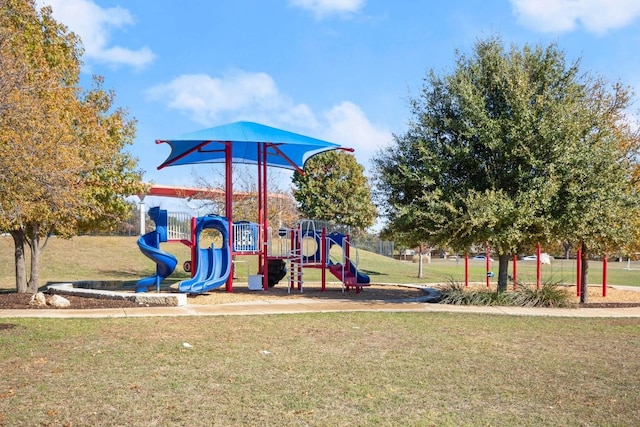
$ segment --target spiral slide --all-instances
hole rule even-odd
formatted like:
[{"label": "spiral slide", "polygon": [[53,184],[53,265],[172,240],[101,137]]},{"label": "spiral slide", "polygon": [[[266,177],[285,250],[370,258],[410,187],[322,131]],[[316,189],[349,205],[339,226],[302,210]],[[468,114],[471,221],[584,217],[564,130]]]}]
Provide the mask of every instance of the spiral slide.
[{"label": "spiral slide", "polygon": [[167,215],[166,210],[161,210],[157,207],[149,209],[149,215],[156,224],[156,229],[150,232],[145,234],[138,239],[137,243],[142,253],[156,263],[156,274],[142,279],[137,282],[135,292],[146,292],[150,287],[155,286],[158,291],[160,283],[174,271],[177,264],[177,260],[175,256],[167,252],[160,250],[160,242],[167,242],[167,234],[166,229]]},{"label": "spiral slide", "polygon": [[156,263],[156,274],[139,280],[136,285],[136,292],[146,292],[148,288],[154,286],[158,288],[161,281],[170,275],[174,270],[177,264],[176,257],[169,253],[159,249],[159,243],[158,234],[155,230],[140,237],[137,242],[140,249],[143,254]]}]

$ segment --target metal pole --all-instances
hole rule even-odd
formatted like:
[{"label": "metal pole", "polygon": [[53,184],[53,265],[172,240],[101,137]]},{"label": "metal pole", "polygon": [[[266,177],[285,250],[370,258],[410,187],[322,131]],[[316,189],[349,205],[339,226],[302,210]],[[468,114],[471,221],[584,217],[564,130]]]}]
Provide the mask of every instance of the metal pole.
[{"label": "metal pole", "polygon": [[517,287],[517,255],[514,255],[513,258],[513,290],[515,291]]},{"label": "metal pole", "polygon": [[485,252],[486,268],[486,287],[490,287],[490,279],[489,275],[490,269],[490,248],[488,242],[486,242]]},{"label": "metal pole", "polygon": [[[229,231],[228,246],[228,252],[232,258],[233,256],[233,245],[232,243],[234,238],[233,233],[233,188],[232,149],[232,142],[226,142],[225,145],[225,215],[228,220]],[[231,262],[231,270],[225,286],[227,292],[233,292],[233,282],[234,270],[233,262]]]},{"label": "metal pole", "polygon": [[577,249],[577,255],[576,259],[577,263],[577,278],[576,283],[577,289],[576,294],[579,298],[581,296],[582,278],[582,265],[581,261],[582,253],[581,249]]},{"label": "metal pole", "polygon": [[608,276],[607,278],[608,270],[608,262],[607,255],[605,252],[603,259],[603,279],[602,292],[602,296],[605,297],[607,296],[607,286]]},{"label": "metal pole", "polygon": [[263,200],[262,204],[263,214],[263,246],[262,250],[263,254],[263,290],[268,290],[268,253],[268,199],[267,176],[267,146],[265,143],[261,143],[262,147],[262,163],[260,173],[264,175],[262,176],[263,188],[262,194]]},{"label": "metal pole", "polygon": [[321,256],[321,265],[322,263],[321,272],[321,290],[324,292],[326,288],[326,268],[328,268],[328,253],[327,244],[326,229],[324,226],[321,231],[321,240],[320,244]]},{"label": "metal pole", "polygon": [[465,272],[465,287],[468,287],[469,285],[469,257],[468,252],[465,252],[464,264]]},{"label": "metal pole", "polygon": [[146,212],[144,200],[144,196],[142,196],[140,202],[139,206],[140,218],[140,235],[144,235],[146,232]]},{"label": "metal pole", "polygon": [[[261,151],[262,144],[258,143],[257,146],[257,162],[258,174],[257,178],[258,182],[258,217],[257,221],[261,228],[264,222],[264,210],[262,196],[264,189],[263,180],[262,182],[263,174],[261,173],[262,159],[262,149]],[[258,241],[258,274],[264,274],[263,269],[263,250],[264,234],[261,232],[259,232]]]},{"label": "metal pole", "polygon": [[539,291],[540,288],[541,282],[541,250],[540,243],[538,243],[536,249],[536,287]]}]

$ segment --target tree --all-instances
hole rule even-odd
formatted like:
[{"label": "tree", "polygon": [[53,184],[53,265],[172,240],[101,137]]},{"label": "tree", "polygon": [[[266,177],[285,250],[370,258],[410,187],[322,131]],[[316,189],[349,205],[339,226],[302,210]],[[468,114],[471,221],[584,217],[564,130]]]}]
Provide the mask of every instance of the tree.
[{"label": "tree", "polygon": [[[418,235],[415,239],[464,250],[474,244],[488,242],[499,257],[498,290],[506,290],[508,265],[512,255],[539,242],[543,244],[561,239],[576,239],[578,235],[597,234],[612,247],[623,243],[620,227],[608,228],[622,209],[635,209],[635,198],[629,190],[628,164],[638,145],[636,140],[623,144],[616,136],[620,127],[618,119],[628,104],[627,91],[617,84],[613,91],[581,74],[578,62],[567,65],[563,54],[555,45],[505,49],[499,37],[477,42],[470,57],[457,53],[456,68],[452,74],[441,77],[430,71],[419,96],[411,100],[412,120],[406,133],[394,138],[394,143],[375,157],[378,195],[386,204],[389,222],[394,230]],[[574,202],[589,191],[595,191],[604,181],[619,184],[606,186],[608,207],[612,216],[588,222],[587,217],[595,217],[603,205]],[[628,217],[617,217],[617,222],[626,222]]]},{"label": "tree", "polygon": [[298,202],[300,211],[309,218],[330,221],[360,229],[364,229],[374,224],[377,214],[376,209],[371,200],[371,192],[367,178],[363,174],[364,169],[355,159],[353,155],[340,151],[328,151],[314,156],[305,163],[304,174],[295,171],[292,180],[294,186],[293,195]]},{"label": "tree", "polygon": [[[257,176],[248,166],[233,165],[233,179],[232,185],[234,194],[233,201],[233,221],[244,220],[258,222],[258,195]],[[283,226],[293,227],[299,219],[299,213],[292,195],[290,191],[281,188],[278,183],[281,175],[270,172],[267,178],[266,188],[268,192],[267,222],[278,227]],[[209,191],[213,190],[219,192],[220,198],[196,195],[193,199],[198,199],[202,209],[211,213],[223,215],[225,211],[224,204],[225,182],[224,171],[212,169],[207,176],[194,174],[198,187]]]},{"label": "tree", "polygon": [[[123,197],[144,191],[140,172],[135,171],[135,160],[121,150],[131,143],[135,134],[135,122],[128,119],[125,110],[113,108],[114,92],[102,90],[102,79],[96,76],[92,89],[85,91],[79,86],[80,58],[82,51],[80,40],[52,18],[50,7],[37,11],[33,0],[0,0],[0,132],[0,230],[11,234],[15,248],[16,288],[18,292],[36,292],[39,282],[39,256],[51,234],[68,237],[86,229],[108,229],[116,226],[128,213],[128,204]],[[30,273],[27,279],[25,246],[30,250]]]},{"label": "tree", "polygon": [[418,234],[410,232],[398,232],[388,227],[393,224],[387,224],[387,227],[380,232],[380,238],[382,239],[391,240],[405,247],[412,248],[418,248],[418,269],[417,278],[424,278],[423,265],[423,258],[425,250],[428,251],[429,261],[430,262],[431,245],[427,242],[421,241],[418,238]]},{"label": "tree", "polygon": [[634,244],[638,213],[637,180],[633,175],[637,167],[635,155],[640,145],[640,135],[637,127],[631,126],[625,112],[630,100],[629,90],[616,83],[610,88],[600,78],[588,83],[586,98],[582,105],[581,117],[591,125],[578,130],[578,143],[567,148],[569,155],[565,157],[566,162],[557,166],[563,176],[562,183],[551,206],[551,214],[556,226],[555,233],[563,236],[582,253],[581,302],[588,302],[588,260],[592,253],[606,254],[611,251],[619,250]]}]

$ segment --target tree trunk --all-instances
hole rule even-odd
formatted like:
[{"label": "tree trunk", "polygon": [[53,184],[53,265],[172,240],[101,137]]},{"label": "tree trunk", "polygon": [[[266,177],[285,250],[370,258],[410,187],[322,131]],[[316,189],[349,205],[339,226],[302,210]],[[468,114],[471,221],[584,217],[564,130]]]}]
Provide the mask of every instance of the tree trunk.
[{"label": "tree trunk", "polygon": [[564,244],[563,242],[564,254],[564,258],[568,260],[569,258],[570,260],[570,251],[572,246],[569,242],[565,242]]},{"label": "tree trunk", "polygon": [[507,254],[500,254],[498,259],[499,259],[498,285],[498,292],[504,292],[507,290],[508,282],[508,271],[509,261],[511,256]]},{"label": "tree trunk", "polygon": [[29,293],[37,293],[39,286],[39,262],[40,248],[39,246],[40,242],[39,237],[37,232],[35,232],[30,241],[30,253],[31,257],[30,262],[30,276],[27,287]]},{"label": "tree trunk", "polygon": [[16,291],[19,293],[27,293],[29,290],[27,284],[26,268],[25,245],[25,238],[24,233],[21,229],[17,231],[11,231],[10,233],[14,241],[14,249],[15,269]]},{"label": "tree trunk", "polygon": [[582,242],[582,253],[580,263],[581,261],[581,282],[580,303],[588,303],[588,253],[587,255],[588,248],[585,242]]},{"label": "tree trunk", "polygon": [[423,248],[421,244],[419,248],[418,267],[418,278],[423,278]]}]

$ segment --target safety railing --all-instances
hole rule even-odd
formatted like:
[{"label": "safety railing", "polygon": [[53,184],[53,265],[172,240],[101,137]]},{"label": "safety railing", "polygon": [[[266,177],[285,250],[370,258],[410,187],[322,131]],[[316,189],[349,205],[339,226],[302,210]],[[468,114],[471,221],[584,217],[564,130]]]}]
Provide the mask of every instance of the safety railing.
[{"label": "safety railing", "polygon": [[233,251],[240,253],[252,253],[260,250],[259,246],[262,227],[256,223],[244,221],[233,222],[232,230],[233,242]]}]

